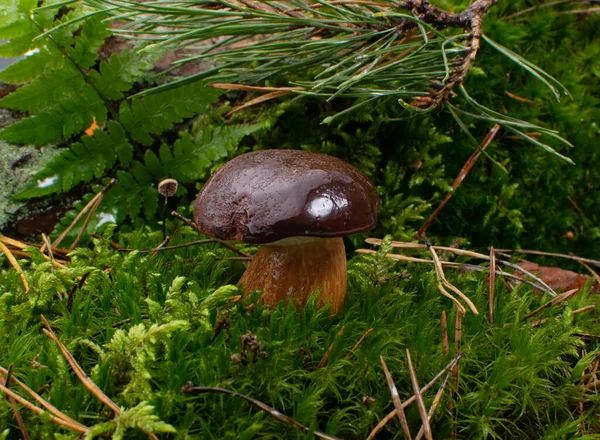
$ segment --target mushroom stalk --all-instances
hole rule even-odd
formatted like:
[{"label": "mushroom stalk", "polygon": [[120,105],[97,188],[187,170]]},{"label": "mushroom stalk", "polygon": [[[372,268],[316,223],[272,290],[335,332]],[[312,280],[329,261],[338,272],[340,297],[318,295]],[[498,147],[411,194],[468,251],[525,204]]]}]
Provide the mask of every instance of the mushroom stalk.
[{"label": "mushroom stalk", "polygon": [[298,308],[303,307],[312,293],[318,292],[318,307],[331,303],[332,313],[337,313],[342,307],[345,297],[347,281],[346,276],[346,258],[344,245],[342,237],[330,238],[293,237],[262,246],[255,256],[240,280],[239,285],[247,294],[259,290],[263,292],[261,299],[267,305],[272,307],[284,299],[292,299]]}]

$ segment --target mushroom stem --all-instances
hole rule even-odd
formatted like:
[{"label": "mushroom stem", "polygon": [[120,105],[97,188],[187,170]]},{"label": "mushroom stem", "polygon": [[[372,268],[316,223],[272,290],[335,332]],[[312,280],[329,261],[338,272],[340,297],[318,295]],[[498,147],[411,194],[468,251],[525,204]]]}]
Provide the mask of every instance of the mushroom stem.
[{"label": "mushroom stem", "polygon": [[332,314],[338,312],[342,307],[345,297],[347,281],[346,276],[346,259],[343,238],[331,238],[293,237],[262,246],[257,253],[240,280],[238,284],[247,294],[260,289],[263,293],[261,298],[264,303],[272,307],[276,306],[281,300],[292,298],[298,308],[303,308],[311,294],[316,291],[320,291],[318,301],[319,307],[331,302]]}]

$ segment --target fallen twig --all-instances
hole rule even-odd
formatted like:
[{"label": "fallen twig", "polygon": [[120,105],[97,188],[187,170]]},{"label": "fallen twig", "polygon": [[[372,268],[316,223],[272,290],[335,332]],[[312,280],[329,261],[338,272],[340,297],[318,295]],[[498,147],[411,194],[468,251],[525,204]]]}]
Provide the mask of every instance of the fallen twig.
[{"label": "fallen twig", "polygon": [[567,291],[552,299],[537,309],[527,314],[522,320],[525,320],[539,313],[556,304],[567,300],[576,294],[580,289],[573,289],[568,291]]},{"label": "fallen twig", "polygon": [[477,161],[482,153],[491,143],[500,129],[500,124],[495,124],[482,141],[479,148],[472,153],[459,172],[452,185],[452,191],[448,192],[442,201],[430,216],[425,221],[416,234],[416,238],[420,238],[427,230],[438,214],[453,196]]},{"label": "fallen twig", "polygon": [[600,267],[600,261],[592,259],[584,258],[572,255],[540,251],[534,250],[512,249],[497,249],[496,252],[527,254],[545,256],[555,257],[567,259],[585,263],[599,267]]},{"label": "fallen twig", "polygon": [[495,295],[495,286],[496,264],[496,260],[494,248],[492,245],[490,248],[490,265],[489,288],[488,294],[489,298],[489,311],[488,309],[489,317],[489,323],[492,327],[494,323],[494,317]]},{"label": "fallen twig", "polygon": [[448,352],[449,348],[448,334],[447,327],[447,318],[445,310],[443,312],[442,310],[441,321],[442,345],[442,352],[445,356]]},{"label": "fallen twig", "polygon": [[360,346],[367,337],[372,333],[373,329],[372,327],[365,332],[359,340],[346,355],[343,359],[348,359]]},{"label": "fallen twig", "polygon": [[[317,368],[321,368],[325,365],[328,360],[330,354],[333,349],[334,341],[330,345],[328,349],[320,361],[317,367]],[[337,336],[338,337],[342,336],[344,332],[344,327],[342,327],[338,333]]]},{"label": "fallen twig", "polygon": [[[444,373],[450,373],[462,355],[460,354],[453,358],[447,366],[443,369],[427,384],[421,388],[421,393],[424,393],[436,383],[440,377],[442,377]],[[372,440],[375,436],[390,420],[396,416],[396,409],[394,409],[383,418],[371,432],[366,440]],[[409,405],[416,401],[416,396],[412,395],[409,399],[402,403],[402,408],[405,408]]]},{"label": "fallen twig", "polygon": [[0,250],[6,257],[15,270],[19,273],[19,277],[20,277],[24,287],[26,293],[30,292],[29,291],[29,286],[25,275],[18,262],[8,247],[0,240]]},{"label": "fallen twig", "polygon": [[286,423],[296,429],[309,433],[318,438],[329,440],[340,440],[337,438],[318,431],[311,431],[311,429],[301,424],[295,420],[283,414],[271,407],[251,397],[227,389],[216,387],[203,387],[193,386],[193,383],[187,382],[189,383],[182,387],[182,392],[188,394],[195,394],[211,392],[215,392],[227,394],[240,398],[254,405],[272,417],[284,423]]},{"label": "fallen twig", "polygon": [[[22,440],[29,440],[29,436],[28,431],[23,418],[16,404],[16,400],[11,396],[7,396],[7,399],[11,407],[11,410],[13,413],[14,418],[21,432]],[[11,364],[8,369],[5,375],[5,381],[4,386],[9,390],[13,376],[14,364]],[[0,375],[0,379],[3,377]]]},{"label": "fallen twig", "polygon": [[41,319],[45,326],[44,333],[52,339],[56,344],[71,367],[84,386],[96,397],[116,414],[120,414],[120,408],[107,396],[103,392],[87,375],[79,365],[64,344],[60,341],[43,315],[41,315]]},{"label": "fallen twig", "polygon": [[423,399],[416,375],[414,369],[411,358],[409,349],[406,350],[409,371],[413,388],[417,402],[418,407],[422,422],[422,429],[425,436],[427,440],[433,440],[432,434],[426,407]]},{"label": "fallen twig", "polygon": [[[469,270],[482,272],[482,271],[486,270],[484,267],[477,265],[462,263],[452,262],[440,260],[441,266],[452,268]],[[495,273],[504,277],[513,279],[524,283],[544,292],[548,293],[543,286],[539,285],[510,273],[505,272],[497,269]],[[387,254],[383,257],[403,261],[421,263],[434,264],[435,261],[426,259],[406,256],[397,254]],[[377,254],[376,251],[368,249],[357,249],[355,253],[362,254]]]},{"label": "fallen twig", "polygon": [[84,215],[95,205],[98,200],[103,198],[105,193],[116,183],[116,179],[112,178],[106,186],[102,188],[100,192],[95,195],[84,207],[75,218],[71,223],[59,236],[52,244],[53,248],[57,247]]},{"label": "fallen twig", "polygon": [[[230,250],[244,257],[250,257],[250,255],[243,252],[237,249],[226,242],[222,240],[216,239],[211,239],[220,244]],[[176,211],[172,211],[171,214],[196,230],[201,233],[202,233],[196,224],[183,216]]]},{"label": "fallen twig", "polygon": [[388,386],[390,389],[392,400],[394,404],[396,414],[399,420],[403,430],[405,436],[408,440],[412,439],[404,411],[404,408],[400,399],[396,386],[384,360],[383,356],[380,355],[380,361],[382,365],[387,382]]},{"label": "fallen twig", "polygon": [[[69,427],[76,426],[78,427],[77,432],[87,432],[88,428],[72,419],[68,416],[49,403],[33,390],[13,376],[12,382],[14,382],[32,397],[52,414],[57,418],[67,423],[68,425],[63,425]],[[29,409],[39,414],[43,413],[44,411],[32,405],[24,399],[29,405],[25,405]],[[8,371],[0,366],[0,372],[4,375],[8,375]],[[41,413],[30,408],[29,404],[41,411]],[[22,403],[24,402],[20,401],[18,402]]]},{"label": "fallen twig", "polygon": [[[528,276],[537,282],[544,289],[540,289],[553,297],[557,296],[555,291],[545,282],[530,272],[523,269],[519,266],[510,262],[496,258],[496,262],[521,272]],[[431,246],[437,251],[446,251],[455,254],[489,261],[490,257],[487,255],[476,252],[456,248],[441,246]],[[406,249],[426,249],[428,246],[418,243],[392,241],[390,245],[394,247]],[[381,239],[373,238],[368,238],[364,241],[369,244],[377,245],[381,245],[382,241]],[[507,250],[503,250],[495,249],[496,254]]]}]

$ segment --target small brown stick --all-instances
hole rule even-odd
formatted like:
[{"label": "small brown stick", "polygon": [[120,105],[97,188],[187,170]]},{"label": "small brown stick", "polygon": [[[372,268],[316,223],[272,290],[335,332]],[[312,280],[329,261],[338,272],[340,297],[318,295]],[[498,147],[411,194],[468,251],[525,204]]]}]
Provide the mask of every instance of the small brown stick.
[{"label": "small brown stick", "polygon": [[562,258],[582,262],[599,267],[600,267],[600,261],[571,255],[556,253],[533,250],[513,249],[496,249],[497,252],[511,253],[512,252],[516,253],[546,256]]},{"label": "small brown stick", "polygon": [[0,250],[6,257],[15,270],[18,272],[24,287],[26,293],[30,292],[29,291],[29,286],[25,275],[18,262],[8,247],[4,243],[0,241]]},{"label": "small brown stick", "polygon": [[522,97],[512,93],[507,90],[505,90],[505,94],[511,98],[517,101],[526,103],[534,105],[538,104],[535,101]]},{"label": "small brown stick", "polygon": [[52,339],[57,345],[65,358],[82,383],[88,390],[117,415],[121,412],[119,407],[107,396],[101,390],[87,375],[78,364],[72,355],[55,334],[48,322],[42,314],[41,319],[45,326],[44,333]]},{"label": "small brown stick", "polygon": [[368,336],[372,333],[373,329],[372,327],[365,332],[359,340],[346,355],[343,359],[348,359],[360,346]]},{"label": "small brown stick", "polygon": [[93,205],[89,211],[79,232],[75,239],[69,248],[70,251],[74,249],[86,230],[98,207],[102,201],[105,195],[105,192],[101,192],[101,194]]},{"label": "small brown stick", "polygon": [[409,370],[411,381],[417,402],[418,407],[422,422],[422,429],[427,440],[433,440],[431,429],[429,421],[427,409],[424,402],[418,382],[414,369],[411,358],[409,348],[406,351]]},{"label": "small brown stick", "polygon": [[492,245],[490,248],[490,265],[489,288],[489,321],[491,327],[494,323],[494,317],[495,295],[495,286],[496,264],[496,260],[494,248]]},{"label": "small brown stick", "polygon": [[[81,429],[85,430],[89,429],[87,427],[72,419],[68,416],[49,403],[44,399],[41,396],[15,377],[13,376],[12,382],[13,381],[26,392],[30,395],[39,403],[45,408],[52,414],[58,418],[63,420],[73,425],[78,425]],[[8,371],[0,366],[0,373],[8,376]],[[84,431],[78,431],[81,432],[86,432]]]},{"label": "small brown stick", "polygon": [[380,355],[380,361],[382,365],[387,382],[390,389],[392,400],[394,404],[396,414],[399,420],[403,430],[405,436],[408,440],[412,439],[402,404],[396,386],[384,360],[383,356]]},{"label": "small brown stick", "polygon": [[415,238],[421,237],[427,230],[438,214],[453,196],[477,161],[482,153],[492,142],[499,130],[500,126],[499,124],[495,124],[482,141],[479,148],[472,153],[459,172],[452,185],[452,191],[447,193],[445,197],[434,211],[423,224],[418,231]]},{"label": "small brown stick", "polygon": [[448,334],[447,327],[447,318],[445,310],[443,312],[442,310],[441,321],[442,343],[442,354],[447,355],[449,348]]},{"label": "small brown stick", "polygon": [[[575,315],[583,313],[591,310],[595,310],[596,309],[596,305],[589,305],[575,310],[570,313],[573,315]],[[543,319],[538,321],[533,321],[531,324],[532,327],[536,327],[540,325],[547,323],[547,319]],[[560,316],[555,316],[555,319],[562,319],[562,316],[558,315]]]},{"label": "small brown stick", "polygon": [[578,262],[581,264],[589,271],[596,282],[600,287],[600,274],[599,274],[586,263],[584,262]]},{"label": "small brown stick", "polygon": [[[530,272],[525,270],[516,264],[511,263],[507,261],[496,258],[496,261],[506,266],[519,271],[536,281],[539,285],[544,287],[546,292],[551,296],[555,297],[556,295],[553,289],[542,280]],[[477,252],[469,251],[463,249],[441,246],[433,246],[431,247],[437,251],[445,251],[455,254],[489,261],[489,255],[482,254]],[[408,249],[428,249],[426,245],[418,243],[392,241],[390,244],[393,247]],[[369,244],[377,245],[381,245],[382,241],[381,239],[373,238],[368,238],[364,241]],[[495,252],[498,254],[504,251],[496,249]]]},{"label": "small brown stick", "polygon": [[166,235],[163,241],[157,246],[152,254],[152,257],[155,257],[160,250],[161,249],[165,247],[167,243],[171,240],[171,237],[167,235]]},{"label": "small brown stick", "polygon": [[[449,405],[451,410],[452,418],[452,425],[451,438],[457,438],[456,423],[456,409],[451,401],[454,399],[454,395],[458,393],[460,372],[459,364],[457,363],[452,372],[452,388],[450,393],[451,399]],[[462,343],[462,315],[458,310],[456,314],[455,329],[455,342],[457,356],[460,352]]]},{"label": "small brown stick", "polygon": [[585,215],[583,211],[576,201],[570,196],[567,197],[568,200],[574,208],[579,214],[580,216],[584,217]]},{"label": "small brown stick", "polygon": [[446,279],[442,266],[435,250],[425,235],[421,235],[426,245],[432,256],[436,273],[436,277],[438,281],[438,288],[443,295],[453,300],[453,301],[457,306],[460,313],[466,313],[466,310],[462,304],[448,292],[445,288],[449,289],[455,293],[467,303],[473,314],[478,315],[479,313],[477,309],[470,299],[451,283]]},{"label": "small brown stick", "polygon": [[44,250],[47,250],[49,259],[54,259],[51,242],[47,236],[47,235],[43,233],[41,234],[44,244],[40,249],[40,250],[43,254]]},{"label": "small brown stick", "polygon": [[[448,371],[439,388],[434,399],[430,408],[427,417],[430,422],[437,407],[440,402],[447,383],[451,374],[451,371]],[[415,440],[419,440],[422,438],[424,431],[422,427],[416,436]]]},{"label": "small brown stick", "polygon": [[[132,252],[136,251],[140,253],[152,253],[164,251],[174,250],[182,248],[203,244],[219,242],[217,239],[209,238],[211,239],[203,239],[177,245],[160,247],[155,248],[151,249],[143,249],[139,250],[135,249],[119,248],[118,251],[121,252]],[[243,258],[248,258],[247,256]]]},{"label": "small brown stick", "polygon": [[228,117],[244,109],[261,103],[270,100],[292,93],[291,91],[281,90],[283,91],[276,91],[265,94],[246,102],[243,104],[235,107],[224,116]]},{"label": "small brown stick", "polygon": [[[459,263],[440,260],[440,263],[445,267],[462,269],[482,272],[486,269],[482,266],[463,263]],[[548,290],[547,292],[544,287],[528,280],[500,270],[496,270],[496,274],[508,278],[513,279],[531,286],[546,293],[551,294]],[[383,257],[403,261],[421,263],[434,264],[433,260],[412,257],[396,254],[387,254]],[[377,252],[369,249],[357,249],[355,252],[359,254],[377,254]]]},{"label": "small brown stick", "polygon": [[91,273],[91,271],[84,274],[79,281],[72,289],[68,297],[67,305],[67,309],[70,313],[71,312],[74,300],[75,294],[77,290],[82,288],[86,280]]},{"label": "small brown stick", "polygon": [[[29,435],[23,418],[16,404],[16,400],[8,395],[7,399],[11,407],[12,412],[16,422],[21,432],[22,440],[29,440]],[[5,383],[4,385],[8,390],[10,387],[13,375],[14,364],[11,364],[8,369],[6,373]]]},{"label": "small brown stick", "polygon": [[[328,360],[329,356],[333,349],[334,343],[335,342],[332,342],[329,347],[328,349],[320,361],[317,367],[317,368],[321,368],[325,365]],[[338,333],[337,336],[338,337],[342,336],[344,332],[344,327],[342,327]]]},{"label": "small brown stick", "polygon": [[[121,321],[119,321],[111,325],[112,328],[117,328],[122,326],[132,321],[132,318],[128,318]],[[108,329],[103,329],[89,336],[92,338],[94,338],[105,332]],[[149,318],[149,315],[145,313],[140,315],[140,319],[144,320]]]},{"label": "small brown stick", "polygon": [[524,15],[540,8],[554,7],[555,6],[572,3],[589,3],[589,0],[557,0],[559,1],[554,1],[540,4],[538,5],[523,9],[515,13],[505,17],[505,19],[510,19],[518,17]]},{"label": "small brown stick", "polygon": [[[444,373],[450,373],[462,355],[458,355],[452,359],[448,365],[443,369],[426,385],[421,389],[421,393],[424,393],[436,383],[440,377],[442,377]],[[394,409],[383,418],[371,432],[366,440],[372,440],[379,431],[392,419],[396,416],[396,409]],[[416,396],[413,395],[403,403],[401,407],[406,408],[416,400]]]},{"label": "small brown stick", "polygon": [[[244,257],[250,257],[250,255],[243,252],[230,245],[224,241],[217,239],[212,239],[216,242],[220,244],[230,250]],[[171,214],[185,223],[195,229],[199,232],[202,233],[196,224],[190,220],[184,217],[175,211],[172,211]]]},{"label": "small brown stick", "polygon": [[72,222],[60,235],[52,244],[52,247],[57,247],[83,216],[85,214],[92,208],[98,199],[103,198],[105,193],[116,183],[116,179],[112,178],[106,186],[102,188],[100,192],[93,197],[83,208]]},{"label": "small brown stick", "polygon": [[523,321],[543,311],[556,304],[567,300],[576,294],[580,289],[573,289],[568,291],[567,291],[552,299],[537,309],[527,314],[523,319]]},{"label": "small brown stick", "polygon": [[182,387],[182,392],[188,394],[197,394],[211,392],[215,392],[227,394],[240,398],[254,405],[272,417],[291,426],[296,429],[310,433],[315,437],[328,440],[341,440],[337,438],[318,431],[313,431],[308,427],[301,424],[295,420],[283,414],[271,407],[258,400],[231,390],[215,387],[197,387],[188,382],[189,383]]},{"label": "small brown stick", "polygon": [[[0,384],[0,391],[4,392],[7,396],[12,398],[16,401],[24,406],[28,409],[40,415],[46,414],[46,412],[32,404],[25,399],[20,396],[4,386],[5,385]],[[73,424],[67,421],[53,415],[48,415],[49,419],[55,423],[59,424],[77,432],[86,433],[90,430],[86,427],[82,428],[79,424]]]}]

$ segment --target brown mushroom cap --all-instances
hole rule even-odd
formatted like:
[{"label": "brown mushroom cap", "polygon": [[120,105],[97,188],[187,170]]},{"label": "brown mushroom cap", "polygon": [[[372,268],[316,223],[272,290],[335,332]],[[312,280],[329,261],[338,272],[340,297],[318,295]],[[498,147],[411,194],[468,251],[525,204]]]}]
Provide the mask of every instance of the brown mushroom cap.
[{"label": "brown mushroom cap", "polygon": [[233,159],[211,177],[197,197],[194,208],[194,218],[201,231],[211,236],[225,240],[238,240],[251,243],[267,243],[290,237],[306,236],[321,237],[331,237],[344,236],[373,229],[376,223],[379,200],[374,186],[363,172],[343,160],[328,155],[296,150],[264,150],[243,154]]}]

